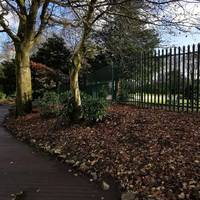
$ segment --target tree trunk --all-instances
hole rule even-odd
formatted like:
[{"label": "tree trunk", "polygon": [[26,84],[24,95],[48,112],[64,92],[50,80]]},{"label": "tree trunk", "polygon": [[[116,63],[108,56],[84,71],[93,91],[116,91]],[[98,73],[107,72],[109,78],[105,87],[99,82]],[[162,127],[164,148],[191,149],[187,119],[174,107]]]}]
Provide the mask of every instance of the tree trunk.
[{"label": "tree trunk", "polygon": [[26,114],[31,112],[32,108],[32,87],[31,78],[30,59],[30,53],[31,47],[30,45],[26,45],[18,44],[20,45],[15,45],[16,51],[16,55],[15,59],[16,63],[16,114],[17,116]]},{"label": "tree trunk", "polygon": [[79,73],[81,66],[82,60],[82,56],[80,48],[78,53],[77,51],[76,55],[75,53],[72,59],[72,66],[69,73],[70,73],[70,88],[72,93],[73,101],[73,107],[72,120],[77,121],[82,118],[81,99],[79,85]]},{"label": "tree trunk", "polygon": [[72,119],[75,120],[75,121],[80,119],[81,117],[81,100],[80,93],[79,84],[78,80],[79,70],[75,69],[72,69],[70,72],[70,86],[73,98],[73,110]]},{"label": "tree trunk", "polygon": [[114,100],[119,100],[120,94],[121,96],[121,83],[120,79],[116,79],[115,84],[115,97],[116,99]]},{"label": "tree trunk", "polygon": [[71,90],[74,100],[74,104],[76,107],[80,107],[81,105],[80,91],[79,86],[78,77],[79,73],[78,70],[74,69],[70,71],[70,84]]}]

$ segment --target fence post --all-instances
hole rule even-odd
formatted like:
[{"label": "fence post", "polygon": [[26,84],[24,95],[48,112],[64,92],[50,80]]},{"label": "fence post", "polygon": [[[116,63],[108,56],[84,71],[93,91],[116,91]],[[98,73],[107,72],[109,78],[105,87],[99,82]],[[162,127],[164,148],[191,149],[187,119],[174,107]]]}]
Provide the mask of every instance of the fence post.
[{"label": "fence post", "polygon": [[199,70],[200,62],[200,44],[198,44],[197,49],[197,113],[199,110],[199,85],[200,81],[199,83],[200,69]]},{"label": "fence post", "polygon": [[141,56],[141,97],[142,109],[144,106],[144,97],[143,99],[144,95],[144,61],[145,57],[144,59],[144,53],[142,53]]},{"label": "fence post", "polygon": [[186,89],[187,101],[187,112],[189,112],[189,110],[190,104],[189,106],[190,102],[190,45],[188,45],[187,48],[187,85]]},{"label": "fence post", "polygon": [[157,93],[158,98],[158,102],[157,103],[158,107],[160,107],[160,58],[161,60],[160,53],[160,48],[158,51],[157,59],[158,57],[157,62],[157,67],[158,73],[157,71],[158,75],[158,81],[157,79],[158,87],[157,86],[158,95]]},{"label": "fence post", "polygon": [[[192,85],[191,88],[192,86],[191,90],[192,88],[191,102],[191,108],[193,113],[194,109],[194,93],[195,95],[194,88],[194,77],[195,79],[194,74],[194,69],[195,55],[195,46],[193,43],[192,50],[192,64],[191,79],[192,84],[191,82]],[[190,92],[191,94],[191,91]]]},{"label": "fence post", "polygon": [[171,78],[172,74],[172,48],[170,48],[169,52],[170,50],[169,55],[170,53],[169,58],[169,110],[171,110],[172,98],[172,84],[171,80],[172,76]]},{"label": "fence post", "polygon": [[111,64],[112,76],[112,101],[116,101],[116,96],[115,89],[115,85],[114,80],[115,82],[114,73],[114,67],[113,60],[111,60]]},{"label": "fence post", "polygon": [[180,81],[181,73],[180,69],[181,61],[181,49],[182,48],[178,47],[178,113],[180,110]]},{"label": "fence post", "polygon": [[162,48],[162,52],[161,55],[162,53],[161,57],[162,55],[161,65],[162,67],[161,72],[162,76],[161,78],[162,80],[162,84],[161,89],[162,99],[161,101],[162,103],[161,102],[162,106],[163,109],[164,99],[164,51]]},{"label": "fence post", "polygon": [[177,62],[176,58],[177,60],[177,50],[175,46],[174,48],[174,58],[173,56],[174,60],[173,66],[174,64],[173,69],[173,111],[177,110],[176,109],[176,93],[177,91],[176,86],[177,88],[176,81],[176,74]]},{"label": "fence post", "polygon": [[156,94],[157,96],[157,90],[156,92],[157,88],[157,83],[156,85],[157,75],[156,71],[157,69],[157,52],[155,49],[154,53],[154,57],[153,61],[154,59],[153,67],[154,73],[153,71],[154,75],[154,84],[153,82],[154,86],[153,84],[154,88],[154,92],[153,96],[154,108],[156,108],[157,98]]},{"label": "fence post", "polygon": [[182,68],[183,66],[183,72],[182,87],[182,111],[185,111],[185,46],[183,46],[183,55],[182,59],[183,63]]},{"label": "fence post", "polygon": [[168,49],[166,49],[165,54],[166,52],[165,59],[166,64],[165,67],[165,82],[166,80],[165,87],[165,105],[168,106],[169,106],[168,103]]}]

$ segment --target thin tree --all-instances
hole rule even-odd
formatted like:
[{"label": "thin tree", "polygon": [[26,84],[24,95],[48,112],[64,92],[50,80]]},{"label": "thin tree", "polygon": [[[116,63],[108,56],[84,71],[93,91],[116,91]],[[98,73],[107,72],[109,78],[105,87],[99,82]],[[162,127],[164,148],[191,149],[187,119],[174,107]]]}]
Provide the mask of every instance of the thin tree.
[{"label": "thin tree", "polygon": [[111,12],[114,6],[119,6],[130,0],[108,1],[95,0],[91,0],[87,1],[85,0],[83,1],[71,2],[69,5],[73,13],[76,20],[75,21],[79,20],[79,29],[81,29],[81,32],[79,40],[76,46],[72,56],[72,64],[69,71],[70,79],[70,86],[73,98],[74,114],[74,118],[77,118],[76,119],[81,117],[81,99],[79,85],[79,73],[82,66],[83,61],[85,54],[87,51],[87,42],[90,36],[91,32],[94,28],[99,23],[103,22],[106,18],[106,17],[110,16],[110,17],[114,14],[116,14],[116,12]]},{"label": "thin tree", "polygon": [[[188,2],[192,3],[192,1],[176,0],[162,0],[156,1],[146,0],[142,1],[134,0],[120,0],[116,1],[110,0],[83,0],[81,1],[69,1],[68,8],[66,9],[71,9],[74,15],[75,21],[79,21],[79,29],[81,29],[81,34],[79,37],[79,41],[74,51],[72,58],[72,64],[70,70],[70,84],[74,102],[74,110],[77,115],[80,116],[81,100],[79,87],[79,83],[78,79],[84,56],[84,55],[87,50],[87,45],[86,43],[90,36],[91,30],[95,29],[95,25],[103,26],[101,25],[107,20],[117,15],[123,17],[125,21],[126,19],[137,21],[137,23],[147,24],[150,27],[170,27],[168,28],[174,27],[180,30],[184,30],[194,25],[194,23],[189,23],[188,19],[184,18],[181,18],[177,15],[170,12],[170,6],[175,9],[180,8],[182,9],[182,3]],[[126,5],[129,5],[130,3],[137,11],[136,15],[131,16],[126,13],[121,11],[126,11]],[[121,7],[122,9],[118,9]]]}]

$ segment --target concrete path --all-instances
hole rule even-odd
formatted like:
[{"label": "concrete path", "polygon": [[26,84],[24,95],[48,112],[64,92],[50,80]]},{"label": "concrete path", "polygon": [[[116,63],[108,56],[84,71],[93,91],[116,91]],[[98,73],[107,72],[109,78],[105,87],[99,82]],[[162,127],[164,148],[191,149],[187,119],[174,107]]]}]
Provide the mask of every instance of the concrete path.
[{"label": "concrete path", "polygon": [[[1,125],[4,118],[8,111],[8,106],[0,106],[0,200],[9,200],[13,199],[20,200],[104,200],[119,200],[119,194],[114,185],[109,191],[104,191],[96,184],[89,181],[89,178],[80,176],[74,176],[74,173],[70,173],[67,166],[47,156],[37,152],[27,145],[18,141],[7,132]],[[17,197],[16,199],[13,194],[20,193],[22,191],[24,194]]]}]

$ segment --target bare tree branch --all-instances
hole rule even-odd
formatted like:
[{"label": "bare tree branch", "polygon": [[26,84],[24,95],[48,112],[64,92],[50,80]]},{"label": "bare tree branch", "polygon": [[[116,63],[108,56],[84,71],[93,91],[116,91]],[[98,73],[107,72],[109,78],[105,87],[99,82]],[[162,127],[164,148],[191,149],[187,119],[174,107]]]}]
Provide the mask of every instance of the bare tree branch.
[{"label": "bare tree branch", "polygon": [[19,42],[20,39],[16,36],[17,35],[13,33],[11,29],[10,29],[8,24],[5,23],[5,19],[4,19],[3,15],[0,15],[0,26],[4,29],[0,32],[6,32],[9,36],[14,42]]}]

